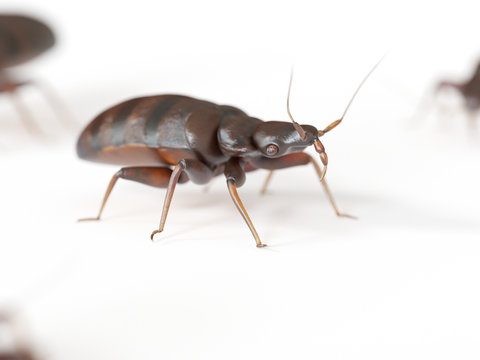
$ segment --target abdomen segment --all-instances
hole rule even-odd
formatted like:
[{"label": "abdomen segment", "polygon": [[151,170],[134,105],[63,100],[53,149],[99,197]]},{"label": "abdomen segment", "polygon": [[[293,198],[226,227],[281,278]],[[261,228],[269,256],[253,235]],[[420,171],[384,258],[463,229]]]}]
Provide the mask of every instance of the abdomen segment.
[{"label": "abdomen segment", "polygon": [[195,155],[191,149],[185,135],[185,124],[196,109],[217,106],[211,103],[179,95],[162,95],[131,99],[106,110],[94,119],[81,134],[77,144],[77,152],[79,157],[87,160],[125,165],[143,165],[164,164],[175,165],[181,158],[195,158]]}]

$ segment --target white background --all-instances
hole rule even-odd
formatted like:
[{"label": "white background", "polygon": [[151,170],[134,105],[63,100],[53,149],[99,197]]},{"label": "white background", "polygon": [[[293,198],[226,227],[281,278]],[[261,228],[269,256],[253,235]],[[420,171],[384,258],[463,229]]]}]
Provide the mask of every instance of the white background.
[{"label": "white background", "polygon": [[[66,130],[34,89],[23,89],[21,95],[47,136],[31,136],[26,132],[7,97],[0,98],[0,162],[2,166],[0,193],[0,306],[17,308],[20,320],[29,325],[28,339],[45,359],[248,359],[271,358],[330,359],[479,359],[480,319],[479,169],[480,134],[460,111],[461,101],[455,94],[445,94],[435,108],[418,112],[419,105],[440,78],[464,79],[471,73],[480,50],[478,39],[478,10],[469,2],[413,2],[338,1],[324,5],[318,2],[137,1],[125,4],[98,1],[18,0],[0,6],[0,11],[25,11],[47,20],[59,35],[56,49],[15,71],[20,77],[46,79],[60,94],[77,120]],[[385,52],[387,56],[359,94],[344,122],[323,139],[330,161],[327,177],[340,209],[359,217],[358,221],[336,218],[311,167],[303,167],[276,172],[267,196],[258,195],[266,172],[252,173],[239,192],[267,248],[259,250],[230,199],[223,179],[216,179],[208,192],[192,184],[177,187],[165,231],[154,244],[148,237],[159,221],[165,191],[119,180],[100,223],[76,223],[77,218],[95,215],[109,179],[118,168],[79,161],[74,150],[77,133],[100,111],[132,96],[163,93],[180,93],[236,106],[264,120],[288,120],[285,105],[290,66],[296,66],[291,105],[297,121],[322,128],[339,117],[359,81]]]}]

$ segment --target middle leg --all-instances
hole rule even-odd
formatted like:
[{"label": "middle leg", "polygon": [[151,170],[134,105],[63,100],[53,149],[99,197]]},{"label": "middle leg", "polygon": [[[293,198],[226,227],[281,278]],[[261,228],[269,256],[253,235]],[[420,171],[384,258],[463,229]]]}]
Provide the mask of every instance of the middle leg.
[{"label": "middle leg", "polygon": [[161,217],[158,229],[154,230],[151,234],[151,240],[153,241],[155,234],[159,233],[163,231],[175,188],[183,172],[187,174],[190,180],[197,184],[207,184],[213,177],[215,172],[206,165],[198,160],[190,159],[182,159],[175,167],[170,177],[168,184]]}]

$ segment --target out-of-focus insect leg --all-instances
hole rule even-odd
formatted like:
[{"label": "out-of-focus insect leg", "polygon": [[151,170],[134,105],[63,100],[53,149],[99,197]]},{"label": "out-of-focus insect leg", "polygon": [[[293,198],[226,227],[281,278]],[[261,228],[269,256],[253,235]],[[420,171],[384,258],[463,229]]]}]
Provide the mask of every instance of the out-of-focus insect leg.
[{"label": "out-of-focus insect leg", "polygon": [[262,195],[266,194],[267,189],[273,175],[274,170],[270,170],[265,180],[260,192]]},{"label": "out-of-focus insect leg", "polygon": [[[74,120],[73,116],[65,104],[51,86],[47,85],[43,80],[42,82],[36,81],[32,81],[27,83],[35,87],[40,91],[52,108],[60,121],[62,125],[70,127]],[[69,119],[66,121],[64,120]]]},{"label": "out-of-focus insect leg", "polygon": [[12,90],[8,92],[16,109],[19,114],[22,121],[26,129],[31,133],[36,135],[44,133],[41,130],[35,122],[32,116],[26,107],[21,100],[16,89],[12,89]]},{"label": "out-of-focus insect leg", "polygon": [[208,193],[210,191],[212,184],[212,182],[207,183],[209,184],[204,185],[203,189],[204,193]]},{"label": "out-of-focus insect leg", "polygon": [[480,110],[476,110],[478,109],[475,110],[467,111],[468,120],[469,122],[469,126],[472,128],[470,129],[476,131],[477,129],[480,112]]},{"label": "out-of-focus insect leg", "polygon": [[[254,160],[254,164],[256,167],[273,171],[274,170],[309,164],[310,163],[313,165],[318,176],[324,189],[329,200],[337,216],[346,217],[355,219],[355,217],[347,214],[344,214],[339,211],[325,179],[322,179],[322,170],[317,162],[309,155],[305,153],[293,153],[277,158],[271,159],[259,158]],[[271,178],[267,178],[267,185]]]}]

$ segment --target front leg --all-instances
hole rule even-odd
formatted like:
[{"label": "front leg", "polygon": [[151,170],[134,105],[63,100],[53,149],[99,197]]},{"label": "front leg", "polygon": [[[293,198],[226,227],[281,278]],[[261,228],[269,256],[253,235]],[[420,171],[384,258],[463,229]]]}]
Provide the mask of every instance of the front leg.
[{"label": "front leg", "polygon": [[224,173],[227,180],[227,184],[230,195],[234,203],[241,215],[245,221],[255,239],[257,247],[262,247],[267,246],[262,243],[250,218],[238,194],[237,189],[237,184],[240,188],[245,182],[246,178],[244,169],[242,164],[239,158],[231,158],[227,163],[225,167]]},{"label": "front leg", "polygon": [[[309,155],[305,153],[295,153],[276,158],[267,158],[261,157],[250,160],[250,163],[254,166],[258,168],[270,170],[266,180],[262,188],[261,193],[265,193],[268,185],[272,177],[274,170],[309,164],[312,163],[320,180],[322,177],[322,171],[318,163]],[[337,205],[325,179],[321,179],[321,183],[329,201],[337,216],[342,217],[346,217],[356,219],[356,217],[347,214],[341,213],[338,209]]]}]

